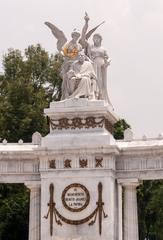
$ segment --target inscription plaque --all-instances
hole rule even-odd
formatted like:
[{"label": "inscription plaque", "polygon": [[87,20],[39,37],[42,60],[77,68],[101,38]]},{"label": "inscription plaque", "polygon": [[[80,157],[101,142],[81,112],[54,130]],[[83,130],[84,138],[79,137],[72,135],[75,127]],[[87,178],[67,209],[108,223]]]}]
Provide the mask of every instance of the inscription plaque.
[{"label": "inscription plaque", "polygon": [[85,209],[88,205],[90,201],[90,196],[89,192],[86,187],[78,183],[74,183],[67,186],[62,193],[62,202],[65,208],[69,210],[70,211],[75,212],[79,212]]}]

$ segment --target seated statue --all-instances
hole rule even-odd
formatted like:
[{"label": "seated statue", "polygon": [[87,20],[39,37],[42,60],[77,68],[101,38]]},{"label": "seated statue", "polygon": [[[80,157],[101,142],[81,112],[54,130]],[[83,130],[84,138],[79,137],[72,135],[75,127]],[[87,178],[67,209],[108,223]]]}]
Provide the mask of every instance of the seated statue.
[{"label": "seated statue", "polygon": [[[59,52],[63,57],[64,60],[61,67],[62,87],[62,95],[61,100],[77,97],[86,97],[90,99],[94,98],[99,99],[98,94],[99,96],[99,89],[100,85],[98,83],[98,89],[93,87],[95,85],[97,86],[95,78],[96,79],[92,64],[88,61],[82,60],[79,58],[85,58],[80,56],[81,51],[84,50],[86,55],[90,58],[88,51],[89,43],[88,45],[88,40],[91,36],[96,30],[103,22],[98,25],[92,29],[88,31],[88,27],[89,17],[87,13],[85,13],[84,20],[85,22],[81,32],[75,29],[74,30],[71,35],[71,39],[69,42],[63,31],[53,24],[49,22],[44,23],[51,29],[52,33],[57,40],[57,48]],[[74,73],[71,71],[73,69]],[[71,90],[76,90],[74,91]]]},{"label": "seated statue", "polygon": [[95,90],[97,89],[96,78],[92,63],[90,61],[86,61],[86,57],[83,52],[79,53],[78,60],[77,60],[72,64],[70,69],[67,74],[68,76],[69,84],[71,93],[68,98],[81,98],[81,97],[90,99],[94,99],[96,98],[96,94]]}]

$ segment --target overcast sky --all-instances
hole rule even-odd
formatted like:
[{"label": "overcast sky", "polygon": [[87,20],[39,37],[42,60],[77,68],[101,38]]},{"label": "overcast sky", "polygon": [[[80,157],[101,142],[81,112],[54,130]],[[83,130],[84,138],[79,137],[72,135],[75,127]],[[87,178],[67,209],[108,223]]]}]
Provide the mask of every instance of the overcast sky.
[{"label": "overcast sky", "polygon": [[105,19],[105,24],[97,31],[103,35],[103,45],[107,50],[112,61],[108,71],[108,76],[109,96],[116,112],[121,118],[125,118],[132,128],[136,138],[140,138],[144,134],[150,137],[157,137],[159,133],[163,133],[163,36],[163,0],[0,0],[0,71],[2,71],[2,55],[6,53],[8,48],[17,48],[21,50],[25,49],[28,45],[39,43],[50,53],[56,53],[56,41],[49,30],[44,24],[45,21],[50,21],[63,30],[69,39],[71,31],[75,28],[81,29],[83,25],[84,12],[87,11],[90,17],[90,28],[95,26]]}]

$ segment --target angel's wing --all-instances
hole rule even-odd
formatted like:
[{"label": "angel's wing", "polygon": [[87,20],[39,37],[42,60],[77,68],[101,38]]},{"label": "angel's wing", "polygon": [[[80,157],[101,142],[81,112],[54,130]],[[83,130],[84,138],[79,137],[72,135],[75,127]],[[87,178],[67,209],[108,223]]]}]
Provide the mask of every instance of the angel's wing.
[{"label": "angel's wing", "polygon": [[57,42],[57,48],[59,52],[61,51],[63,46],[67,41],[67,39],[64,33],[54,25],[53,24],[49,22],[45,22],[45,26],[46,25],[51,29],[52,33],[58,41]]},{"label": "angel's wing", "polygon": [[93,33],[93,31],[94,33],[96,29],[100,26],[106,22],[104,21],[98,25],[94,28],[89,31],[86,35],[86,40],[88,40]]}]

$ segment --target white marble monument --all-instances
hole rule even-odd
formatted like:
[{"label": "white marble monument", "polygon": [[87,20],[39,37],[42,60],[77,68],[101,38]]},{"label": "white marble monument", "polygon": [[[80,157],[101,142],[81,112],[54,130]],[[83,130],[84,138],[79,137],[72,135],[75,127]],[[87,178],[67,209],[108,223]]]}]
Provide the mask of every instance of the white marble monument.
[{"label": "white marble monument", "polygon": [[30,190],[29,235],[29,240],[138,240],[138,222],[136,189],[142,180],[157,179],[163,179],[163,139],[161,134],[155,140],[146,138],[135,140],[131,130],[127,129],[124,134],[124,140],[117,141],[112,137],[113,125],[118,119],[114,112],[108,96],[106,70],[110,62],[107,53],[101,45],[102,38],[99,34],[95,34],[91,45],[88,38],[99,26],[87,32],[89,17],[85,14],[85,23],[81,33],[77,30],[72,31],[72,39],[68,41],[63,32],[51,23],[46,23],[58,41],[57,46],[59,53],[63,55],[64,60],[61,72],[63,81],[62,86],[62,100],[58,102],[51,102],[49,108],[45,109],[45,115],[49,117],[50,131],[44,138],[37,132],[33,134],[31,143],[25,143],[21,140],[17,143],[9,143],[4,139],[0,145],[0,183],[24,183]]},{"label": "white marble monument", "polygon": [[[94,34],[93,39],[93,44],[88,43],[89,38],[98,26],[87,33],[89,17],[86,13],[85,18],[85,24],[81,33],[75,29],[72,33],[72,39],[68,42],[63,32],[47,21],[46,25],[51,29],[53,34],[58,40],[57,45],[59,53],[63,55],[64,61],[62,67],[61,75],[63,80],[62,87],[62,100],[59,102],[51,102],[49,109],[45,109],[46,116],[48,116],[50,124],[50,133],[42,139],[40,150],[42,152],[40,160],[40,168],[42,192],[41,199],[41,216],[48,214],[43,218],[41,218],[41,239],[59,239],[104,240],[108,239],[112,240],[116,239],[116,228],[117,224],[116,213],[116,186],[114,170],[115,170],[115,156],[116,154],[115,141],[112,135],[113,127],[118,119],[114,112],[107,93],[107,68],[110,64],[110,60],[105,49],[101,45],[102,37],[98,34]],[[108,146],[113,146],[108,153]]]},{"label": "white marble monument", "polygon": [[[41,209],[41,214],[43,217],[49,210],[49,215],[45,218],[41,218],[41,239],[68,239],[85,239],[90,240],[97,239],[116,239],[116,233],[115,229],[117,224],[116,213],[116,187],[114,169],[115,171],[115,156],[116,154],[115,141],[111,133],[113,125],[117,120],[111,106],[103,100],[90,100],[86,98],[62,100],[61,102],[52,102],[49,109],[45,109],[45,113],[49,117],[50,127],[50,132],[46,137],[42,138],[40,152],[42,152],[40,160],[40,168],[42,192]],[[53,184],[53,202],[50,203],[51,194],[49,189],[51,184]],[[53,224],[50,220],[50,212],[52,211]],[[70,189],[64,195],[67,188]]]}]

